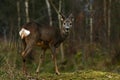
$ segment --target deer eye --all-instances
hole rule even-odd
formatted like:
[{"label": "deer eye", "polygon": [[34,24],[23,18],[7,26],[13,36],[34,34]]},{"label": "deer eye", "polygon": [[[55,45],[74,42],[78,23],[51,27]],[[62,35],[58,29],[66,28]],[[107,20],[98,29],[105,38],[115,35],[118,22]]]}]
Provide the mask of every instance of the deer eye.
[{"label": "deer eye", "polygon": [[72,23],[69,24],[72,25]]}]

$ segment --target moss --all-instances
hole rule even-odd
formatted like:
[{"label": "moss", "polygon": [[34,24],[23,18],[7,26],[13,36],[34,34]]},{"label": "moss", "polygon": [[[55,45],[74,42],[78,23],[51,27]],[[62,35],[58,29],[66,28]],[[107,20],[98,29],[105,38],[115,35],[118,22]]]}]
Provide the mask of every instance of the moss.
[{"label": "moss", "polygon": [[0,80],[119,80],[120,78],[120,74],[108,72],[97,71],[91,70],[84,70],[68,73],[61,73],[61,75],[57,75],[52,73],[42,73],[37,75],[34,73],[29,74],[32,76],[30,76],[25,77],[27,76],[23,75],[21,71],[13,71],[12,75],[11,73],[10,75],[9,73],[6,69],[6,71],[1,69],[0,72]]},{"label": "moss", "polygon": [[63,73],[60,75],[59,76],[54,74],[47,73],[43,73],[39,75],[39,79],[48,80],[119,80],[120,79],[120,75],[116,73],[104,72],[100,71],[86,70],[81,70],[83,71],[79,71],[71,73]]}]

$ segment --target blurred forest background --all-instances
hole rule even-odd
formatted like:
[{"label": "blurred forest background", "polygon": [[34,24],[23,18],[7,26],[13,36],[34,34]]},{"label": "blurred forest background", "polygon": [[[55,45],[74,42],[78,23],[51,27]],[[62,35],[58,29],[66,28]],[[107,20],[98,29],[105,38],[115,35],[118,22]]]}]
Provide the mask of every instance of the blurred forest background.
[{"label": "blurred forest background", "polygon": [[[58,49],[57,56],[58,64],[60,72],[69,72],[86,69],[90,69],[106,71],[120,72],[120,0],[52,0],[53,3],[56,7],[60,11],[65,15],[68,16],[71,12],[74,16],[74,18],[73,27],[70,36],[64,41],[62,46]],[[8,71],[10,75],[12,75],[11,73],[15,70],[21,71],[22,63],[21,55],[22,47],[21,40],[19,36],[19,31],[22,25],[29,21],[35,21],[41,24],[51,24],[59,28],[59,24],[58,15],[54,9],[49,2],[49,0],[0,0],[0,69]],[[34,71],[34,73],[37,67],[38,61],[38,56],[40,53],[40,48],[35,48],[35,50],[33,54],[28,59],[27,65],[29,66],[29,71]],[[48,49],[45,59],[45,61],[41,68],[41,72],[53,72],[53,63],[50,55],[51,53]]]}]

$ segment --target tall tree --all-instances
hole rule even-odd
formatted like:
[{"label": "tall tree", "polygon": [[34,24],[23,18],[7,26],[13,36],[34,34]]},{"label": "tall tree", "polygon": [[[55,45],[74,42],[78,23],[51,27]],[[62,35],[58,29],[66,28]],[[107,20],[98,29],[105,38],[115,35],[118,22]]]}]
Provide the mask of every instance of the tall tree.
[{"label": "tall tree", "polygon": [[[61,58],[62,61],[64,61],[64,53],[63,42],[60,46]],[[62,15],[58,14],[59,26],[60,29],[62,25],[61,24],[61,16]],[[61,13],[62,1],[63,0],[59,0],[59,12]]]},{"label": "tall tree", "polygon": [[110,40],[110,35],[111,31],[110,33],[111,29],[110,31],[111,25],[111,0],[109,0],[108,3],[108,44]]},{"label": "tall tree", "polygon": [[104,15],[103,13],[104,17],[104,24],[106,28],[107,24],[107,20],[106,17],[107,19],[106,14],[107,6],[106,8],[107,4],[106,6],[106,0],[104,0],[104,4],[103,2],[104,6]]},{"label": "tall tree", "polygon": [[93,39],[93,17],[92,19],[93,15],[92,12],[93,14],[93,10],[92,1],[94,0],[91,0],[89,1],[90,5],[90,13],[91,11],[90,16],[90,42],[92,45]]},{"label": "tall tree", "polygon": [[29,22],[30,21],[29,14],[29,0],[25,0],[25,6],[26,18],[26,22]]},{"label": "tall tree", "polygon": [[50,21],[49,25],[52,26],[52,21],[51,10],[49,0],[46,0],[47,9],[48,11],[49,21]]},{"label": "tall tree", "polygon": [[18,22],[18,28],[20,28],[20,23],[21,19],[20,14],[20,0],[17,0],[17,8],[18,20],[17,18]]}]

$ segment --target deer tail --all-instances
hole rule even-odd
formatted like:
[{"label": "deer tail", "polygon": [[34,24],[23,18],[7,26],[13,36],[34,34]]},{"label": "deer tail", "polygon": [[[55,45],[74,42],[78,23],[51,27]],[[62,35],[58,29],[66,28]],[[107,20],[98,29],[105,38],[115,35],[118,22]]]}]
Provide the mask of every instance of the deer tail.
[{"label": "deer tail", "polygon": [[28,36],[29,34],[30,36],[30,31],[24,28],[22,28],[19,32],[19,34],[21,38],[22,39]]}]

